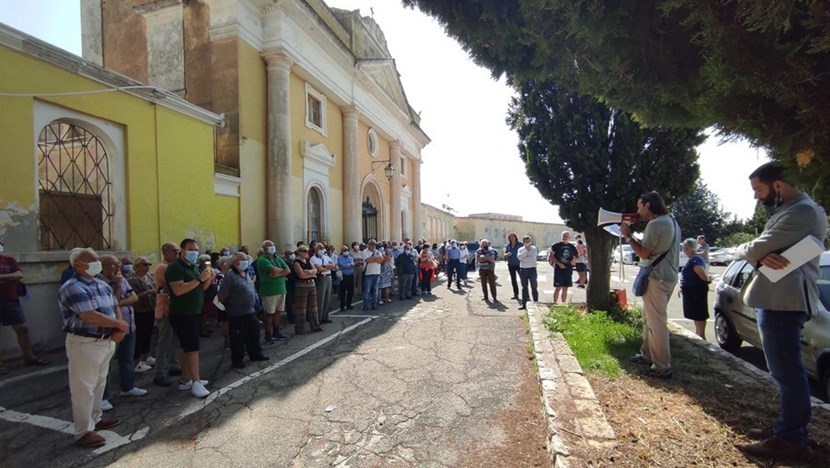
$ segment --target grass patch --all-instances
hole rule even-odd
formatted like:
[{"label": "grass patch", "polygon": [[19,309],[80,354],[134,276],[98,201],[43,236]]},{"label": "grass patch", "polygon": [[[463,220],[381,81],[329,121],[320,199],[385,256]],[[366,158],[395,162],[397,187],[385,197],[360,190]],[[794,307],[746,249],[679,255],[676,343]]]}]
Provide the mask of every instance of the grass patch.
[{"label": "grass patch", "polygon": [[573,306],[553,307],[544,320],[549,329],[562,333],[584,371],[613,377],[619,376],[623,372],[621,364],[630,356],[639,351],[642,331],[641,310],[635,309],[628,312],[616,311],[607,312],[601,311],[586,312]]}]

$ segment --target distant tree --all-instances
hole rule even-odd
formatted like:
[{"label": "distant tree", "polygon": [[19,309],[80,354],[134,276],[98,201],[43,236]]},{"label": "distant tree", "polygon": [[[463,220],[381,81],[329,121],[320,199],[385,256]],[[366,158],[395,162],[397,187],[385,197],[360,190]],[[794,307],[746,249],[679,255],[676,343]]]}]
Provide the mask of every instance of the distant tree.
[{"label": "distant tree", "polygon": [[641,0],[631,1],[583,0],[402,0],[405,5],[416,7],[438,19],[478,63],[490,69],[495,77],[505,74],[526,79],[554,80],[575,91],[597,97],[613,107],[636,114],[639,121],[649,125],[696,127],[716,126],[724,135],[744,135],[755,144],[770,147],[773,158],[785,162],[819,201],[830,202],[830,53],[830,25],[827,1],[811,0]]},{"label": "distant tree", "polygon": [[753,240],[756,236],[750,233],[744,232],[735,232],[725,236],[720,240],[719,245],[725,247],[731,247],[739,245]]},{"label": "distant tree", "polygon": [[686,237],[695,237],[703,233],[710,245],[716,245],[721,237],[727,232],[727,226],[733,215],[724,211],[717,195],[708,189],[704,182],[697,180],[691,193],[678,199],[672,206],[671,210]]},{"label": "distant tree", "polygon": [[537,82],[531,80],[518,85],[518,96],[512,100],[507,121],[519,134],[519,148],[530,180],[544,198],[559,206],[559,214],[569,227],[584,233],[589,248],[591,275],[588,290],[588,308],[605,309],[609,308],[610,260],[615,238],[597,225],[597,214],[600,207],[614,211],[629,212],[635,211],[637,198],[644,192],[657,189],[668,203],[690,192],[699,174],[696,147],[705,138],[698,129],[641,128],[631,115],[608,107],[593,98],[567,92],[553,82]]}]

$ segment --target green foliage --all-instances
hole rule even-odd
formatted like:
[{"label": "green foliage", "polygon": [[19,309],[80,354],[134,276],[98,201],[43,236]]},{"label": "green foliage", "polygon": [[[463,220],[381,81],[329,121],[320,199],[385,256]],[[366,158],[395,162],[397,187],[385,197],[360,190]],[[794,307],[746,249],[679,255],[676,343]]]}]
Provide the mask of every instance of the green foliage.
[{"label": "green foliage", "polygon": [[545,319],[546,327],[563,334],[583,370],[587,373],[597,373],[613,377],[619,375],[622,370],[620,363],[639,350],[642,332],[641,313],[638,309],[625,314],[612,314],[602,311],[586,313],[572,307],[554,307]]},{"label": "green foliage", "polygon": [[709,245],[722,245],[720,238],[726,233],[727,227],[731,214],[722,209],[718,196],[709,190],[703,181],[698,180],[690,194],[680,198],[672,205],[671,210],[679,224],[683,237],[696,237],[700,234],[704,235]]},{"label": "green foliage", "polygon": [[437,18],[478,63],[490,69],[494,76],[557,81],[570,89],[600,98],[611,106],[635,114],[640,121],[652,125],[691,127],[715,126],[723,135],[743,135],[755,144],[771,148],[773,157],[786,163],[802,184],[820,202],[830,202],[830,100],[830,24],[825,0],[647,0],[627,1],[593,0],[402,0],[405,5],[416,7]]},{"label": "green foliage", "polygon": [[753,240],[756,236],[752,234],[745,232],[735,232],[725,236],[719,240],[718,245],[724,247],[728,247],[737,246],[748,242]]},{"label": "green foliage", "polygon": [[657,189],[668,203],[689,192],[699,175],[696,148],[703,140],[703,135],[696,129],[641,128],[631,115],[610,108],[593,98],[568,92],[553,82],[538,82],[531,80],[517,85],[519,94],[511,103],[507,122],[519,135],[519,148],[529,179],[544,198],[559,206],[559,214],[571,228],[584,233],[589,250],[592,272],[588,295],[588,308],[608,309],[610,276],[608,268],[613,238],[596,224],[599,207],[622,212],[634,212],[638,197],[645,192]]}]

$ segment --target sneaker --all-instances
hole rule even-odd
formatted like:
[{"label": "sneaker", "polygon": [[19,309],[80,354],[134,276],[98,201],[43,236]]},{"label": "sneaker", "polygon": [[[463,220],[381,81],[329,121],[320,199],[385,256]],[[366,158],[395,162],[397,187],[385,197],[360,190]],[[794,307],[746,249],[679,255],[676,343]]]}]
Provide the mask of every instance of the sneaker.
[{"label": "sneaker", "polygon": [[106,441],[102,436],[94,432],[88,432],[83,436],[77,440],[76,439],[76,444],[82,447],[87,448],[92,448],[101,446],[105,445]]},{"label": "sneaker", "polygon": [[123,391],[119,394],[122,396],[133,397],[143,396],[147,394],[149,392],[146,390],[138,387],[134,387],[128,391]]},{"label": "sneaker", "polygon": [[276,341],[273,336],[269,335],[266,335],[264,339],[265,344],[270,345],[272,345],[276,343]]},{"label": "sneaker", "polygon": [[95,425],[95,431],[109,429],[118,425],[120,422],[119,420],[111,418],[101,418]]},{"label": "sneaker", "polygon": [[153,366],[156,364],[156,360],[154,357],[150,356],[144,361],[147,365],[152,366]]},{"label": "sneaker", "polygon": [[673,377],[673,373],[671,369],[663,371],[658,371],[651,368],[639,371],[639,374],[643,376],[661,379],[670,379]]},{"label": "sneaker", "polygon": [[[186,390],[191,390],[193,386],[193,381],[182,382],[180,381],[178,386],[179,390],[185,391]],[[199,383],[203,386],[208,384],[209,382],[206,380],[200,380]]]},{"label": "sneaker", "polygon": [[203,398],[207,397],[210,393],[201,382],[194,382],[191,389],[192,395],[198,398]]},{"label": "sneaker", "polygon": [[111,411],[113,408],[113,406],[108,400],[104,399],[101,403],[101,410],[104,412]]},{"label": "sneaker", "polygon": [[363,308],[362,306],[362,311],[366,312],[367,310],[368,312],[369,308],[364,306]]},{"label": "sneaker", "polygon": [[629,358],[629,361],[636,364],[646,365],[650,366],[652,365],[652,361],[644,356],[643,354],[639,353],[637,353]]},{"label": "sneaker", "polygon": [[157,376],[153,378],[153,383],[158,386],[164,387],[168,387],[172,386],[172,382],[171,381],[167,376]]},{"label": "sneaker", "polygon": [[149,365],[144,362],[146,361],[140,361],[135,367],[134,369],[136,373],[142,373],[148,371],[152,369],[152,366]]},{"label": "sneaker", "polygon": [[288,337],[280,332],[276,332],[273,336],[273,340],[278,341],[284,341],[288,339]]},{"label": "sneaker", "polygon": [[747,455],[755,457],[779,459],[790,459],[801,458],[805,456],[807,452],[807,446],[799,446],[786,441],[776,436],[774,436],[757,443],[745,445],[737,445],[736,448]]}]

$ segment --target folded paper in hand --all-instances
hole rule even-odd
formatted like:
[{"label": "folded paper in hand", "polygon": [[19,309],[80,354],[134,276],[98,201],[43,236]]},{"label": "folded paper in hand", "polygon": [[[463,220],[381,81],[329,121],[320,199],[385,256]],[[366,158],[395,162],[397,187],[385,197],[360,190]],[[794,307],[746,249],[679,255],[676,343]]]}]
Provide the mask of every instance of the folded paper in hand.
[{"label": "folded paper in hand", "polygon": [[760,267],[759,271],[763,273],[771,282],[775,283],[796,269],[818,256],[824,251],[824,247],[823,243],[811,235],[806,237],[780,254],[790,262],[785,268],[776,270],[765,266]]}]

